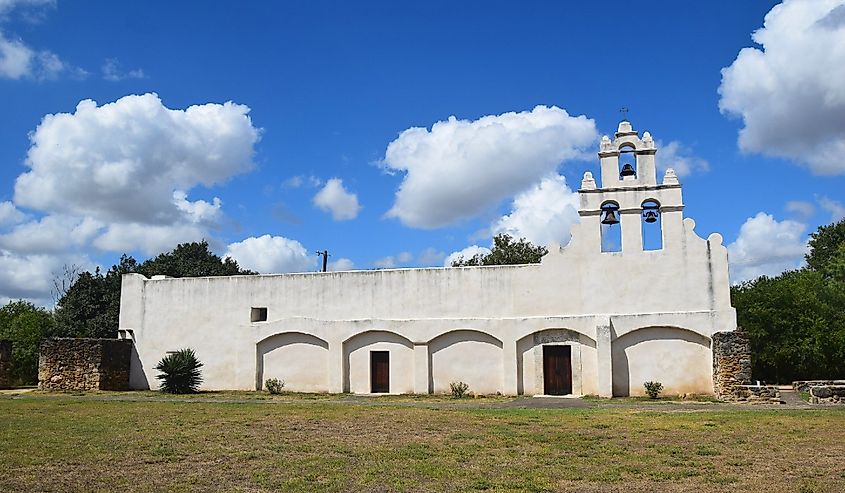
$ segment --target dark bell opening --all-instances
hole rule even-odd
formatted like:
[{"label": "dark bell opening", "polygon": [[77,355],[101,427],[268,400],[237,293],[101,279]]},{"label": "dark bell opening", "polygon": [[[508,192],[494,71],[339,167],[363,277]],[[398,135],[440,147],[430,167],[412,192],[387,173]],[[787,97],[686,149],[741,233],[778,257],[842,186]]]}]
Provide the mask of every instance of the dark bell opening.
[{"label": "dark bell opening", "polygon": [[613,209],[605,209],[603,218],[601,222],[602,224],[609,225],[618,224],[619,222],[616,211]]}]

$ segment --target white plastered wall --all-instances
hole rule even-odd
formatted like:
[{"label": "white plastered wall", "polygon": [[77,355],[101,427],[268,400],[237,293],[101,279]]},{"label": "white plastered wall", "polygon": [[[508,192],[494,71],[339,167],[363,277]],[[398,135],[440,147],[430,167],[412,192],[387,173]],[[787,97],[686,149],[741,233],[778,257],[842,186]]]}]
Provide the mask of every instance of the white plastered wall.
[{"label": "white plastered wall", "polygon": [[[119,333],[136,341],[130,382],[134,388],[158,387],[153,366],[169,351],[192,346],[203,363],[205,389],[256,389],[269,376],[284,379],[291,390],[370,392],[370,350],[390,350],[390,392],[446,392],[450,381],[465,380],[475,392],[542,394],[542,345],[571,344],[574,393],[608,395],[623,388],[620,372],[627,368],[629,393],[641,388],[643,378],[661,380],[672,392],[712,391],[709,345],[659,336],[630,345],[634,332],[649,327],[679,328],[708,342],[714,332],[735,329],[737,316],[730,305],[727,254],[720,235],[697,236],[693,219],[683,218],[681,187],[668,172],[661,185],[645,173],[653,169],[653,143],[627,130],[615,141],[602,141],[602,173],[612,178],[618,171],[614,147],[623,141],[636,147],[640,175],[636,181],[614,179],[609,188],[599,189],[589,175],[582,184],[581,223],[572,227],[572,240],[564,249],[552,244],[539,265],[379,270],[213,278],[147,279],[134,273],[123,277]],[[600,252],[600,205],[610,198],[619,203],[622,215],[623,252]],[[660,201],[664,248],[656,251],[642,251],[638,206],[647,198]],[[249,322],[252,307],[267,308],[267,322]],[[654,366],[652,354],[660,354],[672,367]]]}]

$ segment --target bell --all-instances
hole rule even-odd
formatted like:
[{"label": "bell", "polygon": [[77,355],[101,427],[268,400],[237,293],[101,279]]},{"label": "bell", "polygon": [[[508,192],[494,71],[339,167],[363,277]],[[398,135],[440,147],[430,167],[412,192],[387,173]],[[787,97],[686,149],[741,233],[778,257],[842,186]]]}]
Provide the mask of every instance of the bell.
[{"label": "bell", "polygon": [[657,220],[657,213],[653,210],[649,210],[644,213],[646,223],[655,223]]},{"label": "bell", "polygon": [[616,211],[612,209],[604,209],[604,217],[601,222],[602,224],[609,225],[618,224],[619,220],[616,214]]},{"label": "bell", "polygon": [[631,164],[627,163],[627,164],[623,165],[622,169],[620,173],[620,177],[625,178],[623,177],[632,176],[636,176],[636,172]]}]

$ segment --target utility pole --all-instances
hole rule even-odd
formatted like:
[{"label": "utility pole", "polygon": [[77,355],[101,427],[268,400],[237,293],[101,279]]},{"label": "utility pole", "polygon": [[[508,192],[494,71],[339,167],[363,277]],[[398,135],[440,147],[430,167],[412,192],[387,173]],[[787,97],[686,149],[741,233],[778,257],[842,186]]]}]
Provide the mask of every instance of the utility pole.
[{"label": "utility pole", "polygon": [[320,251],[316,252],[317,255],[322,257],[322,268],[321,272],[327,272],[327,261],[329,254],[327,250],[323,250],[325,251]]}]

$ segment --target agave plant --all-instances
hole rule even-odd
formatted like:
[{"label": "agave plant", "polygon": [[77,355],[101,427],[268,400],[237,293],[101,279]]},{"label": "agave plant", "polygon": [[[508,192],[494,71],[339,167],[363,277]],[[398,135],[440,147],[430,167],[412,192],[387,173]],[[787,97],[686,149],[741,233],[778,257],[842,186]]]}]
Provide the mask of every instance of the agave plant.
[{"label": "agave plant", "polygon": [[168,354],[156,365],[155,369],[162,373],[156,376],[161,382],[160,389],[164,392],[176,394],[196,393],[202,380],[200,368],[204,365],[197,358],[193,349],[189,348],[185,348]]}]

